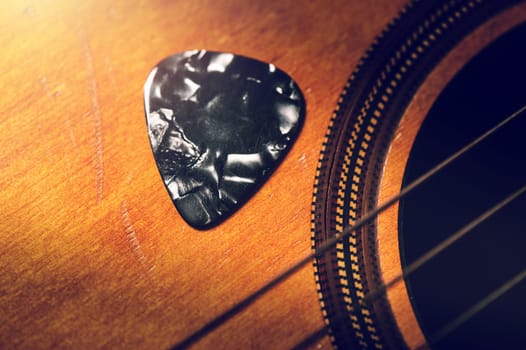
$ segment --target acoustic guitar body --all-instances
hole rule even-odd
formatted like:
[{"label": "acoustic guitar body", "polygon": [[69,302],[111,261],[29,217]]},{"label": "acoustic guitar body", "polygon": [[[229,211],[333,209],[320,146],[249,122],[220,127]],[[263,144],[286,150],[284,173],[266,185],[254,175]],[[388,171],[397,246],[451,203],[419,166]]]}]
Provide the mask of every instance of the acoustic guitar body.
[{"label": "acoustic guitar body", "polygon": [[[526,340],[520,335],[526,308],[523,301],[524,283],[520,284],[488,309],[457,324],[458,318],[516,274],[523,273],[524,261],[519,246],[523,245],[524,221],[521,217],[526,203],[520,198],[455,244],[400,281],[401,272],[426,253],[432,251],[456,231],[524,184],[526,173],[521,161],[526,144],[520,139],[526,123],[520,119],[451,164],[368,223],[337,244],[334,250],[318,258],[315,264],[322,304],[334,344],[340,348],[394,348],[479,349],[521,348]],[[315,207],[313,214],[315,246],[321,247],[328,238],[342,233],[365,215],[397,195],[403,188],[524,105],[525,100],[522,86],[525,78],[523,64],[526,52],[520,43],[525,40],[524,5],[516,3],[461,2],[411,3],[378,40],[351,77],[333,118],[324,146],[315,189]]]},{"label": "acoustic guitar body", "polygon": [[[70,2],[6,0],[0,4],[1,80],[0,119],[0,349],[149,349],[174,347],[333,237],[397,193],[421,173],[524,104],[521,64],[524,54],[526,5],[519,1],[424,1],[407,4],[402,0],[314,2],[178,1],[100,1]],[[498,237],[489,229],[476,241],[447,253],[368,301],[367,297],[401,274],[410,263],[490,205],[506,196],[526,176],[520,159],[525,142],[519,136],[517,143],[507,143],[487,158],[484,153],[459,161],[472,171],[458,169],[409,195],[232,317],[191,344],[195,349],[315,349],[512,348],[524,343],[521,321],[525,316],[524,283],[507,293],[499,304],[439,339],[436,332],[525,267],[520,255],[523,202],[515,202],[503,217],[518,220],[496,222]],[[143,84],[154,65],[169,55],[191,49],[231,52],[269,62],[288,73],[302,89],[307,107],[304,126],[296,143],[273,175],[240,210],[216,227],[202,231],[191,228],[178,214],[159,175],[149,143],[143,105]],[[515,73],[513,82],[497,69],[489,85],[504,84],[487,92],[496,99],[472,108],[470,104],[490,101],[482,94],[463,94],[489,66]],[[481,191],[471,178],[482,169],[490,175],[479,181],[490,190]],[[490,115],[479,123],[471,117],[455,124],[468,111]],[[520,136],[524,121],[507,128]],[[507,169],[492,177],[491,168]],[[504,157],[512,167],[497,163]],[[516,140],[510,133],[503,140]]]}]

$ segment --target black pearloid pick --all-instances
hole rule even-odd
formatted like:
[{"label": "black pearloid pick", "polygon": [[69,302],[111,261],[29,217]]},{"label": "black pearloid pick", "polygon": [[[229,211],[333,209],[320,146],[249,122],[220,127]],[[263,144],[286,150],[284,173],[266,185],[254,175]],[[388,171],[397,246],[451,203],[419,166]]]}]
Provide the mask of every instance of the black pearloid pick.
[{"label": "black pearloid pick", "polygon": [[163,60],[152,70],[145,84],[145,108],[149,136],[157,166],[168,191],[178,211],[191,226],[200,229],[212,227],[228,217],[250,198],[278,165],[298,134],[304,119],[305,103],[297,84],[286,74],[273,65],[235,54],[194,50],[179,53]]}]

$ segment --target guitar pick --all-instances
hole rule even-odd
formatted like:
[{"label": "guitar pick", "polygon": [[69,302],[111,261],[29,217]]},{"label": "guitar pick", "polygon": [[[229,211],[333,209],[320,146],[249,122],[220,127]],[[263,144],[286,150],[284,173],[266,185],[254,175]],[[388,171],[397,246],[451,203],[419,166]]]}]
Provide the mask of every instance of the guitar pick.
[{"label": "guitar pick", "polygon": [[303,123],[305,111],[305,102],[299,87],[288,75],[271,64],[229,53],[194,50],[176,54],[161,61],[148,76],[144,90],[148,133],[156,163],[163,181],[176,208],[188,224],[198,229],[207,229],[223,221],[243,205],[265,181],[280,162],[297,137]]}]

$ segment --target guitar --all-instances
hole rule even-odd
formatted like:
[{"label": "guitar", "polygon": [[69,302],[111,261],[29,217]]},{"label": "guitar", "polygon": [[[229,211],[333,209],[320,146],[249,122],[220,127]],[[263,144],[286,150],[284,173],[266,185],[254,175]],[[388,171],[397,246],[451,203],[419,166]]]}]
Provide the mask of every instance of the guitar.
[{"label": "guitar", "polygon": [[[0,125],[0,195],[1,201],[0,348],[169,348],[180,343],[310,253],[313,246],[320,247],[337,232],[343,232],[357,220],[348,210],[355,204],[359,216],[390,199],[422,171],[412,148],[428,138],[418,136],[447,87],[472,59],[526,19],[526,6],[522,3],[504,4],[493,1],[479,12],[479,1],[443,2],[407,5],[402,1],[292,2],[195,1],[167,2],[88,1],[81,3],[5,0],[0,6],[0,40],[3,44],[0,78],[4,87]],[[238,212],[215,228],[201,232],[188,226],[178,214],[162,183],[149,145],[143,107],[142,85],[152,67],[167,55],[194,48],[233,52],[271,62],[292,76],[303,90],[307,105],[306,120],[299,138],[275,173]],[[402,273],[402,269],[437,241],[400,251],[399,236],[409,241],[410,231],[399,231],[399,220],[409,227],[412,208],[423,206],[413,197],[406,198],[401,209],[396,205],[383,212],[377,220],[349,238],[360,240],[356,256],[350,253],[355,247],[345,242],[317,258],[290,277],[224,323],[192,344],[196,348],[346,348],[407,348],[457,346],[462,341],[434,340],[434,317],[421,307],[428,299],[415,299],[421,285],[416,272],[364,303],[365,298]],[[389,88],[374,86],[386,63],[431,14],[437,43],[406,66],[407,74],[394,82],[379,123],[369,150],[358,191],[352,192],[352,168],[344,180],[345,156],[358,153],[349,144],[361,106],[372,91]],[[519,335],[525,302],[514,304],[516,313],[503,328]],[[367,49],[391,19],[396,18],[371,52]],[[358,259],[358,278],[363,279],[361,290],[351,272],[353,259]],[[365,111],[364,122],[373,128],[375,109]],[[453,24],[441,15],[458,6]],[[517,344],[517,339],[497,337],[504,344]],[[462,306],[474,305],[480,298],[469,299]],[[350,84],[340,93],[352,73]],[[525,259],[515,261],[521,269]],[[470,248],[463,256],[475,255]]]}]

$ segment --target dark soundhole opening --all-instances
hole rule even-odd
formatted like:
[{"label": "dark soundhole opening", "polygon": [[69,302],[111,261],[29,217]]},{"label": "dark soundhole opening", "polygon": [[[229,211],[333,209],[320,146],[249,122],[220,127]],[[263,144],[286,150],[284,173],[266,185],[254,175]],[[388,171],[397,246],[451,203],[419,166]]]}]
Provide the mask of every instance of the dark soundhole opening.
[{"label": "dark soundhole opening", "polygon": [[[400,208],[400,245],[403,263],[405,267],[452,233],[526,183],[526,114],[453,164],[402,201]],[[437,99],[418,134],[410,156],[403,183],[408,183],[516,110],[526,104],[526,25],[521,25],[500,38],[480,53],[461,70]],[[411,301],[426,337],[430,337],[442,327],[526,267],[526,195],[521,197],[406,279]],[[446,337],[432,346],[437,349],[516,349],[526,347],[526,284],[524,281]]]}]

